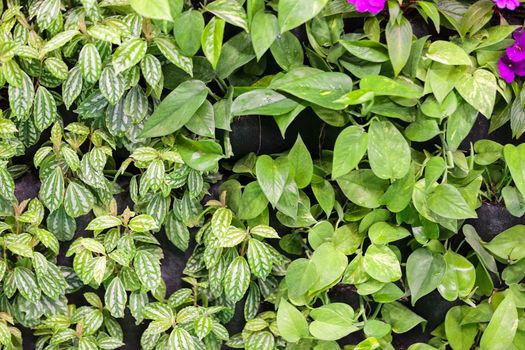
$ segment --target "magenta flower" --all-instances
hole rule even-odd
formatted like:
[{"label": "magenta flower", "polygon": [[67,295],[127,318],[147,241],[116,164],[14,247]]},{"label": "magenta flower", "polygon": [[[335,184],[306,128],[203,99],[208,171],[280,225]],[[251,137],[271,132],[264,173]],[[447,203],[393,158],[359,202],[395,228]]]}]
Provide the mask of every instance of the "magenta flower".
[{"label": "magenta flower", "polygon": [[510,10],[514,10],[520,5],[520,1],[518,0],[493,0],[498,8],[502,9],[506,8]]},{"label": "magenta flower", "polygon": [[525,60],[518,62],[514,62],[509,58],[507,54],[505,54],[498,60],[498,70],[501,77],[508,83],[512,83],[515,79],[516,75],[521,77],[525,76]]},{"label": "magenta flower", "polygon": [[348,0],[348,2],[354,4],[357,11],[362,13],[364,12],[368,12],[373,14],[377,14],[383,10],[385,6],[386,0]]},{"label": "magenta flower", "polygon": [[506,52],[509,59],[514,62],[519,62],[525,60],[525,34],[522,30],[518,30],[513,33],[513,37],[515,42],[512,46],[507,48]]}]

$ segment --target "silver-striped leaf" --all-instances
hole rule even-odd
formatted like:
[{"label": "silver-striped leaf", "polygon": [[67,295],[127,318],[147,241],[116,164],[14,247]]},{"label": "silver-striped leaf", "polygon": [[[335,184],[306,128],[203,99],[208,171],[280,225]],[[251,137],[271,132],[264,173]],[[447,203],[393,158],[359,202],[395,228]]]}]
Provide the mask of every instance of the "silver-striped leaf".
[{"label": "silver-striped leaf", "polygon": [[73,67],[69,72],[69,74],[66,80],[62,86],[62,95],[64,104],[68,110],[69,108],[82,92],[83,84],[82,74],[79,67]]},{"label": "silver-striped leaf", "polygon": [[39,197],[43,203],[51,212],[55,210],[62,204],[64,197],[65,188],[64,187],[64,179],[63,174],[61,168],[57,166],[51,174],[43,179],[42,184],[40,188]]},{"label": "silver-striped leaf", "polygon": [[229,266],[224,276],[223,282],[224,292],[227,300],[233,303],[240,301],[242,299],[248,288],[250,283],[250,271],[247,261],[241,256],[237,256],[232,262]]},{"label": "silver-striped leaf", "polygon": [[100,91],[103,96],[107,99],[110,104],[115,105],[122,97],[124,93],[125,89],[125,82],[123,78],[120,74],[116,74],[115,70],[110,66],[106,66],[103,70],[100,77],[99,84]]},{"label": "silver-striped leaf", "polygon": [[86,82],[91,83],[95,83],[99,79],[102,69],[102,60],[98,51],[94,44],[86,44],[82,49],[79,55],[78,62],[79,67],[83,77]]},{"label": "silver-striped leaf", "polygon": [[171,62],[176,66],[181,69],[189,75],[193,77],[193,62],[191,58],[183,55],[178,48],[174,40],[170,38],[160,37],[154,39],[154,41],[163,55]]},{"label": "silver-striped leaf", "polygon": [[110,283],[107,288],[104,297],[105,305],[113,317],[120,318],[124,317],[124,311],[127,301],[127,294],[123,285],[119,277],[115,277]]},{"label": "silver-striped leaf", "polygon": [[112,60],[114,69],[117,74],[125,70],[130,68],[140,62],[146,53],[147,45],[145,41],[141,39],[137,38],[128,41],[124,43],[116,49],[113,55]]}]

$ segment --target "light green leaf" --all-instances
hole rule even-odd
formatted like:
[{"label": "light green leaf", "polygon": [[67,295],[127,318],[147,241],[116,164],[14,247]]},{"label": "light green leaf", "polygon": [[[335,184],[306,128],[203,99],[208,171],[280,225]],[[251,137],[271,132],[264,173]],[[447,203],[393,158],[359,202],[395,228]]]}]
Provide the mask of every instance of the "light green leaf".
[{"label": "light green leaf", "polygon": [[107,288],[104,296],[105,306],[110,312],[113,317],[121,318],[124,317],[124,311],[127,301],[127,294],[123,285],[119,277],[115,277],[110,283]]},{"label": "light green leaf", "polygon": [[406,64],[409,58],[412,44],[412,27],[410,22],[403,16],[395,20],[391,18],[386,27],[385,34],[388,47],[389,56],[396,76],[398,75]]},{"label": "light green leaf", "polygon": [[439,40],[433,42],[429,47],[427,53],[427,57],[434,61],[447,65],[472,65],[471,59],[463,49],[452,42]]},{"label": "light green leaf", "polygon": [[257,181],[266,197],[274,207],[276,206],[283,192],[289,175],[290,167],[288,160],[283,158],[279,158],[274,161],[270,156],[264,155],[258,158],[256,165],[256,171]]},{"label": "light green leaf", "polygon": [[514,299],[513,294],[509,293],[498,306],[482,336],[480,342],[480,350],[506,350],[510,348],[518,326],[518,315]]},{"label": "light green leaf", "polygon": [[169,0],[130,0],[130,4],[133,9],[140,15],[144,17],[155,19],[166,20],[171,21],[172,19],[170,8],[170,4]]},{"label": "light green leaf", "polygon": [[494,74],[484,69],[477,69],[472,74],[468,73],[465,75],[456,83],[455,88],[463,98],[467,102],[485,116],[487,118],[491,118],[495,102],[497,86],[496,78]]},{"label": "light green leaf", "polygon": [[316,16],[324,8],[328,2],[328,0],[311,0],[304,2],[293,0],[280,0],[278,8],[278,14],[279,26],[281,30],[281,33],[283,33],[297,27]]},{"label": "light green leaf", "polygon": [[407,259],[406,272],[408,283],[411,293],[411,301],[413,306],[417,300],[433,291],[439,284],[445,272],[446,267],[445,260],[441,254],[431,252],[430,250],[423,248],[419,248],[412,253]]},{"label": "light green leaf", "polygon": [[281,335],[286,341],[294,343],[298,342],[301,338],[305,338],[309,336],[308,325],[305,316],[292,305],[284,299],[281,299],[277,313],[277,326]]},{"label": "light green leaf", "polygon": [[386,283],[389,282],[393,282],[401,278],[401,270],[399,261],[393,251],[387,246],[382,245],[380,246],[372,244],[368,248],[364,256],[363,265],[365,270],[370,276],[378,281]]},{"label": "light green leaf", "polygon": [[407,142],[401,133],[390,121],[382,120],[373,120],[370,125],[369,131],[368,154],[370,165],[375,175],[382,179],[391,179],[391,180],[403,178],[408,172],[410,167],[411,157],[410,148]]},{"label": "light green leaf", "polygon": [[332,180],[347,174],[357,166],[366,152],[368,144],[368,134],[360,128],[356,126],[349,126],[340,133],[335,143],[332,166]]},{"label": "light green leaf", "polygon": [[206,98],[208,93],[208,89],[202,81],[194,80],[190,80],[182,83],[165,98],[155,110],[153,114],[147,119],[140,137],[155,137],[168,135],[182,128],[191,118],[202,104]]}]

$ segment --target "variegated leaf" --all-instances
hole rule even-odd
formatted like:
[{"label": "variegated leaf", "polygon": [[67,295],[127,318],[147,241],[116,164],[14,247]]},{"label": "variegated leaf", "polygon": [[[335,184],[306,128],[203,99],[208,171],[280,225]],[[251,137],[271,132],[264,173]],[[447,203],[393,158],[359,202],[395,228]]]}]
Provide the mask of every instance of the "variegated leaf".
[{"label": "variegated leaf", "polygon": [[142,61],[140,65],[142,73],[147,83],[152,87],[157,86],[162,77],[162,68],[160,63],[158,59],[154,56],[150,54],[146,54]]},{"label": "variegated leaf", "polygon": [[65,62],[58,58],[54,57],[50,57],[45,60],[44,64],[47,69],[57,78],[61,80],[63,80],[67,79],[69,72],[68,68]]},{"label": "variegated leaf", "polygon": [[1,72],[6,81],[11,85],[15,87],[21,87],[23,80],[23,75],[24,73],[14,59],[3,62]]},{"label": "variegated leaf", "polygon": [[127,301],[127,294],[123,285],[119,277],[115,277],[110,283],[107,288],[105,294],[104,299],[106,308],[108,309],[113,317],[121,318],[124,317],[124,311]]},{"label": "variegated leaf", "polygon": [[45,44],[40,51],[40,56],[43,57],[49,52],[53,51],[63,46],[70,41],[76,36],[81,33],[77,30],[68,30],[61,32],[56,35]]},{"label": "variegated leaf", "polygon": [[39,302],[41,295],[41,291],[37,284],[36,279],[34,273],[30,270],[24,267],[19,266],[14,268],[13,273],[14,282],[21,295],[26,299],[34,303]]},{"label": "variegated leaf", "polygon": [[254,318],[258,313],[260,306],[261,298],[259,288],[257,284],[252,282],[249,288],[248,293],[244,307],[244,314],[245,320],[250,320]]},{"label": "variegated leaf", "polygon": [[39,198],[41,199],[44,204],[51,212],[55,210],[62,204],[64,197],[65,188],[64,187],[64,179],[63,174],[61,168],[57,166],[51,174],[50,176],[47,176],[43,179],[39,194]]},{"label": "variegated leaf", "polygon": [[229,301],[234,303],[239,301],[242,299],[248,288],[250,283],[250,271],[247,261],[241,256],[237,256],[229,266],[225,274],[223,281],[224,290],[226,297]]},{"label": "variegated leaf", "polygon": [[154,39],[154,43],[155,42],[162,53],[168,60],[191,76],[193,76],[193,62],[191,58],[183,55],[178,48],[174,40],[170,38],[159,37]]},{"label": "variegated leaf", "polygon": [[212,330],[213,324],[212,319],[206,315],[205,315],[198,318],[194,321],[194,326],[195,332],[198,338],[202,339],[208,335]]},{"label": "variegated leaf", "polygon": [[107,66],[102,72],[100,77],[99,86],[101,94],[108,100],[110,104],[115,105],[122,97],[124,93],[125,89],[125,82],[123,78],[120,74],[116,74],[115,70],[111,66]]},{"label": "variegated leaf", "polygon": [[132,231],[139,232],[146,232],[151,230],[155,230],[159,228],[154,218],[149,215],[142,214],[131,219],[128,225],[128,226]]},{"label": "variegated leaf", "polygon": [[230,226],[227,232],[218,238],[220,247],[227,248],[234,247],[243,242],[244,240],[247,236],[247,231],[233,226]]},{"label": "variegated leaf", "polygon": [[233,217],[233,213],[229,208],[220,207],[213,215],[211,221],[211,226],[214,234],[217,238],[224,236],[229,229]]},{"label": "variegated leaf", "polygon": [[190,334],[184,329],[180,327],[176,327],[171,333],[169,337],[169,349],[176,350],[195,350],[195,346],[192,338]]},{"label": "variegated leaf", "polygon": [[83,77],[86,82],[90,83],[95,83],[99,79],[102,69],[102,61],[99,53],[95,45],[91,44],[86,44],[82,49],[79,55],[78,62],[79,67]]},{"label": "variegated leaf", "polygon": [[135,65],[141,61],[145,54],[147,49],[147,45],[145,41],[139,38],[135,38],[128,41],[124,43],[116,49],[113,55],[112,60],[114,69],[117,74]]},{"label": "variegated leaf", "polygon": [[157,287],[161,280],[161,276],[160,263],[158,259],[151,253],[146,251],[138,251],[135,256],[134,261],[134,266],[140,280],[146,290],[151,290]]},{"label": "variegated leaf", "polygon": [[122,223],[121,219],[117,218],[118,217],[107,215],[103,215],[105,216],[100,216],[91,221],[86,228],[88,230],[102,230],[122,225]]},{"label": "variegated leaf", "polygon": [[146,116],[148,112],[148,100],[141,87],[137,85],[131,89],[129,91],[126,96],[124,104],[124,113],[132,118],[133,123],[137,124],[141,122]]},{"label": "variegated leaf", "polygon": [[55,100],[52,94],[44,87],[40,86],[37,90],[35,96],[33,115],[34,119],[34,123],[38,130],[43,131],[48,127],[55,121],[57,114],[57,109]]},{"label": "variegated leaf", "polygon": [[70,107],[80,94],[81,94],[83,85],[82,73],[78,67],[73,67],[69,72],[69,74],[66,80],[62,86],[62,95],[64,104],[68,110]]},{"label": "variegated leaf", "polygon": [[121,45],[120,32],[113,27],[107,25],[101,24],[96,25],[92,26],[87,29],[87,34],[96,39],[109,42],[113,44]]},{"label": "variegated leaf", "polygon": [[250,230],[250,234],[254,234],[260,237],[267,238],[280,238],[278,234],[274,228],[270,226],[264,225],[258,225],[254,227]]},{"label": "variegated leaf", "polygon": [[255,276],[262,279],[265,279],[271,271],[273,263],[273,259],[271,254],[266,244],[255,239],[250,239],[248,244],[247,257],[251,272]]},{"label": "variegated leaf", "polygon": [[35,95],[33,82],[29,76],[24,72],[22,74],[23,76],[21,85],[18,87],[9,84],[8,91],[10,106],[15,116],[19,117],[20,119],[24,119],[28,116],[30,111],[33,104],[33,100]]},{"label": "variegated leaf", "polygon": [[86,188],[83,184],[71,181],[68,186],[65,194],[64,203],[64,207],[66,214],[74,218],[87,214],[91,209],[95,203],[95,199],[93,195],[90,190]]}]

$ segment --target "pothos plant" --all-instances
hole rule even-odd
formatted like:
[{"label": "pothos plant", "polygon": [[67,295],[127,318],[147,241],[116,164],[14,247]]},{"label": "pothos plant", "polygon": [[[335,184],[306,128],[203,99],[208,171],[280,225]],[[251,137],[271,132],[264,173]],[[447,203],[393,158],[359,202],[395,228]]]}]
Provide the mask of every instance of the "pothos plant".
[{"label": "pothos plant", "polygon": [[[223,346],[251,349],[341,349],[395,349],[407,331],[428,324],[420,302],[436,297],[446,307],[441,320],[428,322],[431,338],[426,344],[407,339],[409,349],[521,349],[523,345],[523,226],[502,227],[489,242],[476,225],[478,206],[503,201],[510,214],[521,218],[525,211],[524,148],[509,144],[525,132],[521,76],[525,76],[523,21],[517,0],[443,1],[330,0],[217,0],[213,1],[145,0],[9,0],[0,4],[0,181],[0,345],[15,350],[31,340],[21,330],[37,335],[37,349],[112,349],[127,346],[118,320],[129,316],[147,328],[138,338],[144,349],[219,349]],[[257,153],[241,152],[232,140],[243,133],[238,121],[258,121],[259,145]],[[179,257],[187,250],[189,258],[182,273],[183,288],[169,292],[164,278],[174,272],[165,263],[166,253]],[[261,148],[263,118],[270,120],[287,145],[270,151]],[[490,131],[511,130],[506,140],[475,139],[472,132],[481,123]],[[39,171],[31,198],[20,198],[25,173]],[[323,126],[314,137],[297,126],[312,117]],[[68,304],[68,298],[82,287],[86,303]],[[326,141],[326,129],[337,130],[332,143]],[[243,323],[234,331],[227,331],[232,320]],[[346,290],[344,301],[334,296],[338,289]]]}]

